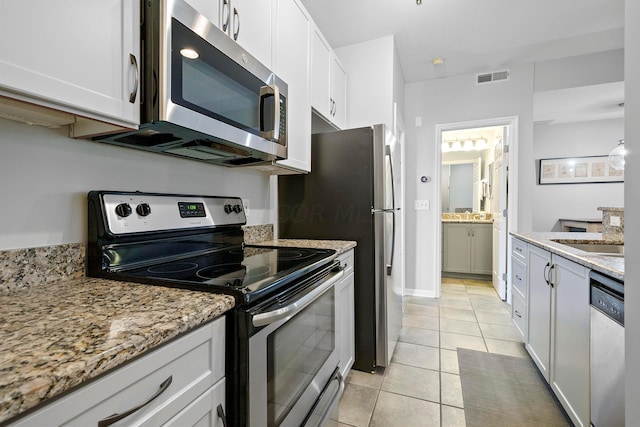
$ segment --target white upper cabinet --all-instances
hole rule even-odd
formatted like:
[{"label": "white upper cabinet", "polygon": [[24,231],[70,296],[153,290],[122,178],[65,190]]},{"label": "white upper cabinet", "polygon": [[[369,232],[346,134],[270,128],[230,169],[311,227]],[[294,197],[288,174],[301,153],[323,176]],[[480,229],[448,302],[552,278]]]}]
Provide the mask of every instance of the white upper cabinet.
[{"label": "white upper cabinet", "polygon": [[344,128],[346,124],[346,74],[344,68],[336,56],[328,43],[317,27],[313,31],[312,47],[311,74],[312,107],[326,119],[339,128]]},{"label": "white upper cabinet", "polygon": [[[219,27],[252,55],[268,68],[272,68],[272,0],[219,0],[220,10]],[[190,0],[194,1],[203,2],[203,0]]]},{"label": "white upper cabinet", "polygon": [[344,68],[338,59],[336,55],[333,55],[332,62],[331,98],[333,109],[331,113],[331,119],[338,128],[346,128],[346,84],[347,76]]},{"label": "white upper cabinet", "polygon": [[221,0],[184,0],[191,6],[204,16],[215,25],[219,28],[220,20],[221,4]]},{"label": "white upper cabinet", "polygon": [[288,84],[287,112],[288,116],[288,159],[281,161],[276,163],[294,171],[307,172],[311,170],[311,159],[310,150],[311,146],[310,81],[310,43],[312,22],[310,16],[298,0],[276,0],[277,13],[276,24],[274,28],[274,72]]},{"label": "white upper cabinet", "polygon": [[79,0],[32,0],[28,2],[13,0],[0,2],[0,37],[3,41],[0,45],[0,94],[5,96],[125,127],[132,128],[139,124],[139,87],[140,65],[139,42],[140,6],[138,1],[118,0],[87,1]]}]

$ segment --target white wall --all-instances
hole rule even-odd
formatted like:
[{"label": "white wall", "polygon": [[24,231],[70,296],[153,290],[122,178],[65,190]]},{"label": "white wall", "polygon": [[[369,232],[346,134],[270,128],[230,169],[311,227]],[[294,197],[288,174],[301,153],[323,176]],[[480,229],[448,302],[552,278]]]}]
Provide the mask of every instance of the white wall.
[{"label": "white wall", "polygon": [[[437,245],[435,237],[439,231],[433,227],[440,214],[435,207],[439,194],[435,179],[428,183],[420,183],[420,177],[424,175],[434,177],[440,167],[438,155],[439,143],[436,139],[436,125],[515,116],[519,117],[518,142],[518,183],[518,187],[513,189],[520,194],[529,194],[535,182],[532,141],[533,77],[533,64],[510,66],[510,81],[484,85],[475,85],[475,75],[458,76],[406,84],[405,89],[405,120],[407,127],[406,181],[407,195],[406,211],[407,235],[407,294],[435,296],[435,278],[441,268],[435,264]],[[532,200],[522,196],[519,200],[517,224],[520,231],[527,231],[531,229]],[[411,208],[415,199],[431,200],[432,210],[415,211]],[[416,125],[416,119],[421,119],[421,125]]]},{"label": "white wall", "polygon": [[[537,231],[561,231],[558,221],[559,218],[601,218],[603,213],[596,209],[600,206],[609,206],[620,207],[624,206],[624,183],[607,183],[602,184],[540,185],[533,187],[533,219],[532,230]],[[617,145],[617,141],[624,137],[624,119],[612,119],[585,122],[551,125],[544,123],[534,124],[533,138],[534,159],[563,157],[607,155]]]},{"label": "white wall", "polygon": [[629,150],[625,171],[625,236],[625,283],[631,286],[625,286],[625,308],[626,390],[626,424],[631,425],[640,419],[640,381],[636,380],[640,377],[640,315],[640,287],[636,285],[640,282],[640,224],[637,220],[640,216],[640,157],[639,152],[640,144],[640,4],[637,0],[626,0],[625,6],[625,144]]},{"label": "white wall", "polygon": [[0,214],[0,250],[82,242],[86,242],[86,193],[91,190],[136,190],[152,192],[170,192],[191,194],[239,196],[250,200],[249,225],[272,223],[274,215],[269,201],[269,178],[257,171],[209,165],[203,163],[94,142],[67,138],[67,128],[49,129],[0,119],[0,192],[2,199]]}]

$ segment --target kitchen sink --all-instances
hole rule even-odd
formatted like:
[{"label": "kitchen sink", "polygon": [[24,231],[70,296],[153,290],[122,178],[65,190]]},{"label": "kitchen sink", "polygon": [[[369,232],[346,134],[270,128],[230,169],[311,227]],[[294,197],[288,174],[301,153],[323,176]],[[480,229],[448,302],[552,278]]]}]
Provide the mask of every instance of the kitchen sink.
[{"label": "kitchen sink", "polygon": [[561,239],[552,239],[554,242],[569,246],[576,249],[591,253],[600,255],[615,256],[624,256],[624,244],[595,243],[591,243],[577,242],[569,240]]}]

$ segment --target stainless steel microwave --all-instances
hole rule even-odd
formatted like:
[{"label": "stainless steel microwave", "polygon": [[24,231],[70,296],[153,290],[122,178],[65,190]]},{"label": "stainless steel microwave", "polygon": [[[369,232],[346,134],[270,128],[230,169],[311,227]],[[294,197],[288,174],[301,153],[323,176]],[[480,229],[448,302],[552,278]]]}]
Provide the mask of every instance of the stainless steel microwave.
[{"label": "stainless steel microwave", "polygon": [[104,142],[229,166],[241,166],[270,162],[287,157],[287,84],[243,49],[233,40],[183,0],[142,1],[141,53],[141,124],[136,131],[94,138]]}]

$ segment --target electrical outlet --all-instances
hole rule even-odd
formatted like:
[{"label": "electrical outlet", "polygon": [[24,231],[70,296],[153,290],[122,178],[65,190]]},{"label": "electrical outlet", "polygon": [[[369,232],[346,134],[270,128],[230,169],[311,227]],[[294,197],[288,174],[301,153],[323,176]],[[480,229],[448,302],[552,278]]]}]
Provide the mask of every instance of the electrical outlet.
[{"label": "electrical outlet", "polygon": [[243,199],[243,205],[246,218],[247,217],[249,216],[250,199]]},{"label": "electrical outlet", "polygon": [[611,216],[610,219],[610,225],[613,226],[617,226],[617,227],[621,226],[620,216]]},{"label": "electrical outlet", "polygon": [[415,210],[429,210],[430,208],[430,201],[428,200],[415,200],[414,205]]}]

